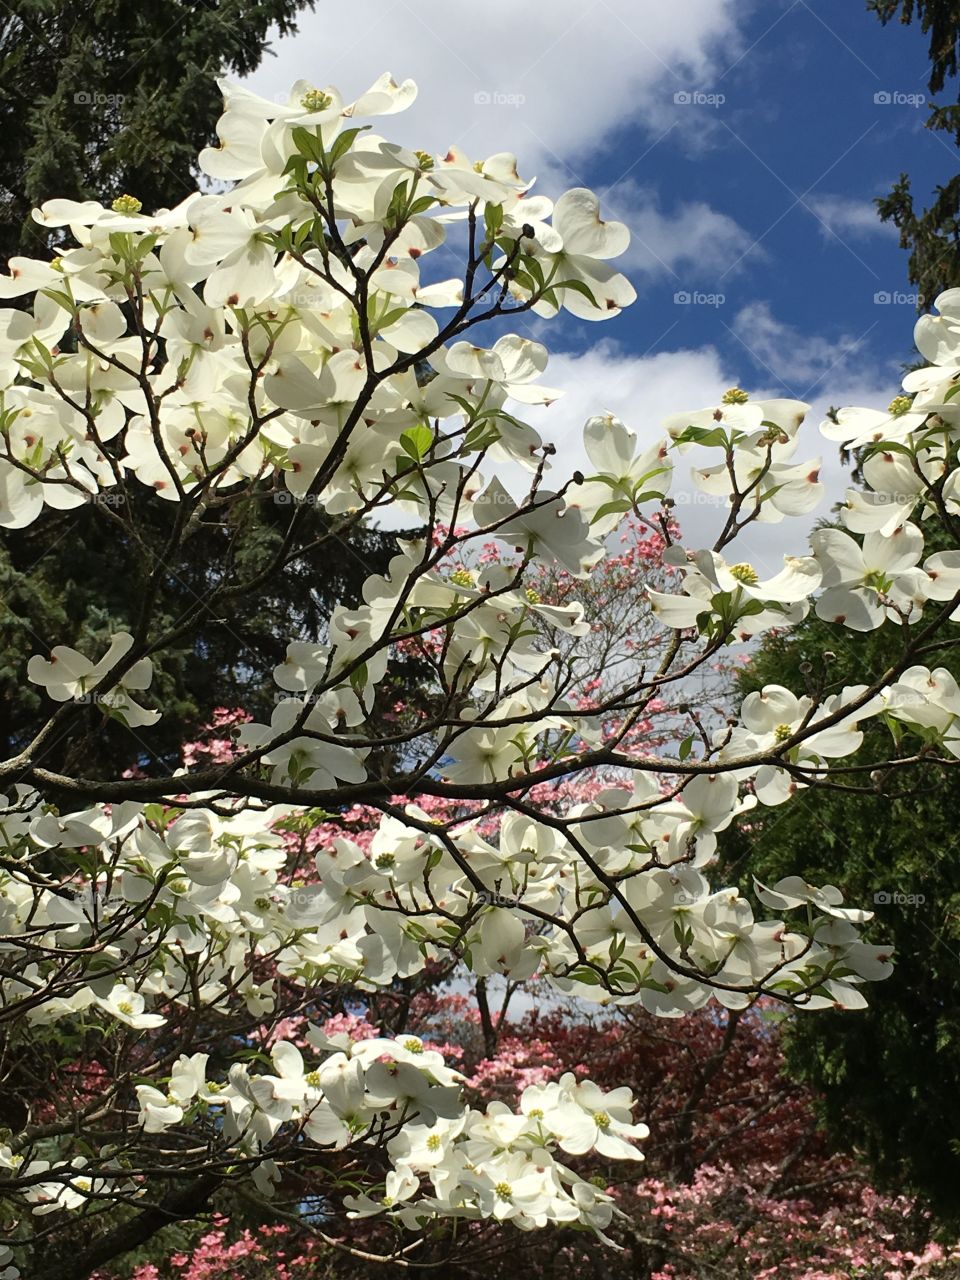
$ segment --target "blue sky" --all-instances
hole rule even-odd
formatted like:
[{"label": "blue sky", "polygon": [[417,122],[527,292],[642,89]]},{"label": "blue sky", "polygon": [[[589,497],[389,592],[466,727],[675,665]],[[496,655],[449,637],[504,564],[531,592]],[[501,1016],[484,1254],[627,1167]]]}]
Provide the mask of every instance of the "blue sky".
[{"label": "blue sky", "polygon": [[[704,132],[699,150],[677,136],[687,122],[675,121],[642,160],[643,182],[655,189],[665,210],[694,196],[734,222],[746,235],[731,234],[713,256],[675,266],[676,275],[662,272],[645,296],[659,317],[669,317],[674,288],[725,295],[723,307],[686,306],[670,341],[715,342],[747,379],[784,378],[784,389],[802,397],[830,360],[857,345],[859,360],[894,361],[907,353],[912,307],[909,301],[882,303],[876,297],[907,295],[906,258],[893,229],[879,222],[871,206],[872,197],[886,192],[902,170],[908,170],[922,195],[956,169],[956,153],[923,127],[927,110],[913,100],[927,89],[925,44],[916,28],[883,27],[855,0],[811,0],[797,5],[783,0],[756,7],[742,31],[748,49],[701,90],[707,95],[726,95],[722,105],[676,105],[676,117],[694,116]],[[806,377],[786,335],[779,351],[775,327],[756,318],[738,326],[736,317],[746,307],[798,331],[802,340],[820,336],[834,348],[829,357],[810,351],[811,377]],[[631,317],[640,342],[658,340],[647,306]],[[620,146],[640,148],[650,130],[629,127]],[[607,157],[597,166],[601,179],[610,180]]]},{"label": "blue sky", "polygon": [[[553,196],[569,185],[588,185],[604,194],[604,215],[626,221],[635,235],[623,266],[640,294],[636,305],[608,324],[563,321],[538,334],[557,353],[547,381],[569,392],[549,413],[552,431],[575,465],[576,437],[585,414],[612,408],[639,431],[655,431],[659,416],[708,403],[731,384],[812,401],[810,454],[824,453],[831,496],[841,494],[845,477],[815,428],[827,404],[888,404],[909,351],[915,312],[897,234],[874,217],[871,202],[907,170],[921,199],[955,171],[956,152],[925,128],[926,42],[917,27],[882,26],[859,0],[567,0],[521,6],[510,0],[467,6],[443,0],[353,0],[349,24],[333,28],[327,10],[302,17],[300,34],[282,41],[249,83],[267,96],[282,94],[296,77],[336,85],[352,98],[384,70],[417,80],[421,94],[413,110],[389,122],[385,133],[410,145],[438,150],[455,141],[473,157],[501,150],[516,151],[522,172]],[[772,551],[797,547],[798,529],[773,536]]]}]

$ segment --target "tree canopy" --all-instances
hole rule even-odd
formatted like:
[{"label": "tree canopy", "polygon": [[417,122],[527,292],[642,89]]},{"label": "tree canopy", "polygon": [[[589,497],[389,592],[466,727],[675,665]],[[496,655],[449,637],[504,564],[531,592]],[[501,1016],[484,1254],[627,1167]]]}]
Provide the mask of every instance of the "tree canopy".
[{"label": "tree canopy", "polygon": [[195,188],[196,154],[208,141],[220,101],[215,78],[222,73],[249,74],[261,63],[272,27],[281,35],[294,31],[298,13],[312,6],[312,0],[181,0],[160,4],[125,4],[120,0],[92,0],[78,5],[56,0],[14,0],[0,14],[0,262],[17,252],[40,252],[49,235],[30,218],[30,210],[55,190],[67,198],[111,200],[124,192],[136,192],[146,208],[159,209],[178,202]]},{"label": "tree canopy", "polygon": [[[960,286],[960,177],[951,172],[943,184],[938,185],[933,203],[918,213],[910,176],[903,172],[887,196],[878,199],[877,204],[882,220],[891,222],[899,229],[901,246],[910,251],[908,263],[909,278],[919,289],[919,306],[928,309],[942,290]],[[884,25],[895,20],[907,25],[916,20],[929,38],[930,71],[928,85],[930,95],[937,96],[956,77],[960,44],[960,11],[955,0],[868,0],[868,9],[876,13]],[[926,127],[948,136],[955,145],[960,145],[960,103],[932,104]]]}]

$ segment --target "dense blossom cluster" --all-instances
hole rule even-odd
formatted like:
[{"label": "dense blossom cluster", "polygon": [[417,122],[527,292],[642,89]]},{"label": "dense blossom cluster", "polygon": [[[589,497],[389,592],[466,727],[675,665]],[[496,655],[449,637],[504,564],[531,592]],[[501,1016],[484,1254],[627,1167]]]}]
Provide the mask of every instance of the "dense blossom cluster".
[{"label": "dense blossom cluster", "polygon": [[[624,1078],[646,1111],[657,1135],[641,1167],[594,1150],[589,1163],[615,1200],[609,1237],[632,1250],[633,1268],[661,1280],[693,1280],[720,1267],[733,1280],[789,1276],[796,1280],[831,1280],[850,1271],[866,1280],[924,1280],[951,1275],[959,1250],[930,1238],[927,1218],[908,1197],[882,1194],[872,1187],[855,1161],[830,1151],[823,1134],[813,1132],[812,1100],[805,1089],[781,1074],[782,1055],[771,1009],[755,1008],[730,1032],[732,1015],[706,1009],[690,1018],[658,1024],[647,1014],[608,1012],[588,1021],[572,1003],[548,1013],[531,1010],[505,1023],[491,1057],[484,1056],[476,1006],[469,997],[447,989],[418,996],[410,1025],[425,1036],[457,1039],[445,1045],[445,1056],[461,1060],[470,1096],[493,1096],[526,1115],[568,1073],[582,1081],[590,1068],[602,1090]],[[180,1247],[134,1269],[133,1280],[262,1280],[326,1270],[360,1279],[380,1272],[375,1251],[384,1226],[381,1214],[352,1218],[346,1236],[358,1252],[337,1264],[337,1246],[291,1222],[253,1232],[223,1216],[191,1232]],[[536,1280],[554,1275],[558,1265],[593,1280],[609,1274],[609,1253],[596,1249],[591,1235],[566,1231],[562,1243],[532,1231],[520,1240],[492,1231],[495,1221],[458,1222],[458,1257],[481,1251],[491,1280],[510,1280],[520,1271]],[[328,1040],[347,1030],[354,1041],[377,1038],[378,1028],[355,1015],[340,1016],[322,1025]],[[693,1099],[699,1099],[688,1132],[682,1118]],[[300,1043],[304,1027],[286,1028]],[[701,1098],[704,1068],[710,1079]],[[443,1165],[439,1141],[433,1156]]]},{"label": "dense blossom cluster", "polygon": [[[845,410],[824,426],[826,437],[865,449],[862,487],[849,490],[841,521],[767,579],[727,550],[745,524],[807,515],[822,496],[816,461],[794,461],[806,405],[727,392],[721,404],[668,419],[661,438],[644,442],[612,415],[591,417],[583,432],[591,475],[557,478],[551,448],[513,409],[552,401],[544,346],[502,329],[517,313],[608,320],[635,297],[610,262],[627,248],[627,228],[601,219],[596,196],[577,188],[554,201],[532,193],[509,154],[473,162],[455,148],[439,157],[405,149],[356,122],[409,106],[416,88],[384,77],[357,101],[300,83],[282,105],[227,84],[217,146],[199,157],[208,178],[235,184],[149,215],[131,195],[112,206],[52,199],[34,215],[65,240],[56,260],[14,259],[0,294],[34,303],[0,312],[0,524],[19,529],[55,510],[91,503],[132,537],[138,486],[169,502],[171,529],[136,624],[95,657],[59,645],[24,673],[57,704],[44,731],[0,769],[13,786],[0,818],[0,1014],[39,1029],[82,1017],[151,1036],[180,1018],[240,1015],[263,1021],[332,987],[374,992],[445,961],[462,962],[477,978],[544,979],[562,993],[675,1017],[714,1000],[740,1010],[765,993],[798,1008],[858,1007],[864,984],[890,972],[890,955],[859,936],[871,913],[842,905],[840,890],[790,877],[747,898],[708,881],[717,835],[756,804],[773,805],[843,769],[871,716],[919,739],[927,756],[960,757],[960,691],[948,673],[912,662],[910,636],[928,639],[960,606],[960,550],[924,554],[924,523],[936,520],[951,533],[958,506],[954,393],[960,382],[960,293],[947,293],[916,333],[930,367],[909,375],[888,413]],[[199,1131],[218,1165],[248,1170],[266,1193],[308,1146],[376,1145],[390,1171],[348,1202],[355,1214],[386,1211],[408,1226],[435,1215],[507,1218],[524,1228],[571,1221],[600,1230],[610,1222],[610,1198],[561,1165],[555,1152],[637,1158],[629,1096],[566,1078],[525,1092],[519,1110],[466,1108],[454,1072],[417,1041],[317,1044],[314,1066],[288,1041],[273,1043],[271,1069],[222,1061],[210,1075],[204,1053],[158,1056],[110,1094],[115,1107],[139,1126],[137,1141],[72,1155],[69,1143],[34,1158],[29,1131],[2,1149],[8,1187],[36,1214],[142,1195],[163,1136]],[[332,609],[323,637],[290,638],[269,723],[246,718],[231,752],[190,763],[175,776],[91,780],[46,769],[43,750],[91,706],[132,731],[147,733],[164,710],[143,705],[164,647],[202,620],[202,603],[168,635],[149,612],[155,584],[195,523],[241,499],[283,505],[293,531],[306,508],[322,509],[331,538],[393,509],[428,531],[406,540],[384,575],[369,574],[359,602]],[[734,723],[704,722],[688,709],[690,731],[676,751],[651,752],[633,732],[666,695],[737,640],[801,619],[810,608],[840,628],[904,627],[904,660],[894,672],[826,696],[770,686],[747,699]],[[645,596],[663,630],[660,657],[623,664],[615,684],[578,660],[592,627],[574,593],[546,601],[533,586],[544,564],[584,581],[626,517],[660,539],[663,575]],[[436,693],[417,730],[375,731],[372,712],[399,652],[419,654]],[[685,549],[669,514],[677,460],[696,449],[693,483],[726,504],[713,547]],[[382,815],[367,848],[343,833],[292,872],[284,835],[360,802]],[[539,789],[586,770],[602,780],[589,800],[560,810],[538,802]],[[457,279],[428,276],[430,256],[465,259]],[[479,347],[461,335],[496,321],[493,345]]]}]

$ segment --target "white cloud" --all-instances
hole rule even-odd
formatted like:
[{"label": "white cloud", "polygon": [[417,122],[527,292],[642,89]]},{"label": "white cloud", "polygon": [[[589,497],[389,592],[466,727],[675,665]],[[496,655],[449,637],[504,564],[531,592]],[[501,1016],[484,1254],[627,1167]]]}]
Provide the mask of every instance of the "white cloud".
[{"label": "white cloud", "polygon": [[[399,136],[413,145],[437,151],[455,142],[473,156],[511,149],[519,154],[523,174],[582,163],[587,154],[622,125],[661,122],[676,90],[712,81],[737,55],[738,31],[746,6],[733,0],[683,0],[682,6],[665,6],[650,0],[551,0],[551,4],[490,0],[480,6],[429,0],[355,0],[332,20],[327,6],[300,16],[298,34],[274,42],[275,56],[267,58],[246,83],[263,95],[274,98],[300,77],[321,85],[332,83],[352,98],[387,68],[398,78],[413,77],[420,86],[420,99],[404,118]],[[625,147],[615,160],[625,172],[641,157]]]},{"label": "white cloud", "polygon": [[821,233],[828,239],[861,238],[872,235],[896,237],[898,233],[893,223],[882,223],[872,200],[863,200],[841,195],[824,194],[807,198],[805,202],[821,222]]},{"label": "white cloud", "polygon": [[662,211],[657,193],[627,180],[603,192],[604,215],[623,221],[631,229],[631,243],[628,251],[617,263],[623,270],[651,275],[671,275],[678,285],[700,284],[746,258],[753,244],[753,237],[732,218],[701,201],[680,202],[668,214]]},{"label": "white cloud", "polygon": [[778,393],[806,400],[832,378],[834,383],[856,355],[861,352],[868,332],[858,336],[846,334],[831,337],[804,333],[773,315],[769,302],[757,301],[742,308],[737,314],[730,332],[737,338],[754,361],[781,385]]}]

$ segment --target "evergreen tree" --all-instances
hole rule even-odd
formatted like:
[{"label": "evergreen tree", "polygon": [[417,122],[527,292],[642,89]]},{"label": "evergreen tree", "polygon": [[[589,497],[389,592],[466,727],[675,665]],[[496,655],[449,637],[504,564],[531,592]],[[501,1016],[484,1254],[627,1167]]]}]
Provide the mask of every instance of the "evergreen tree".
[{"label": "evergreen tree", "polygon": [[121,0],[84,0],[83,4],[56,0],[13,0],[0,8],[0,260],[18,252],[39,255],[46,243],[45,233],[30,218],[30,210],[54,190],[68,198],[109,200],[124,192],[135,193],[147,210],[176,204],[194,188],[194,160],[199,149],[208,143],[220,103],[215,78],[218,74],[249,75],[261,62],[272,27],[281,35],[294,31],[297,12],[313,5],[313,0],[166,0],[162,3],[131,4]]},{"label": "evergreen tree", "polygon": [[[941,291],[960,285],[960,175],[952,174],[943,185],[938,185],[935,198],[929,207],[920,211],[916,209],[910,176],[903,172],[890,193],[876,201],[882,220],[891,222],[899,229],[901,246],[910,251],[908,271],[911,282],[917,286],[922,307],[928,309]],[[896,18],[905,25],[917,20],[929,40],[930,72],[928,86],[931,95],[936,96],[957,77],[960,46],[960,4],[955,0],[868,0],[868,9],[876,13],[885,25]],[[945,135],[960,147],[960,103],[933,106],[926,126]]]},{"label": "evergreen tree", "polygon": [[[960,809],[960,773],[947,769],[935,780],[928,769],[892,780],[869,767],[898,753],[907,756],[918,751],[915,736],[894,747],[889,730],[877,721],[864,722],[864,746],[849,763],[867,768],[844,779],[856,794],[835,789],[836,782],[802,791],[783,808],[757,807],[738,831],[729,833],[722,850],[726,874],[740,874],[743,889],[754,876],[767,885],[788,874],[799,874],[812,883],[834,882],[851,899],[873,906],[876,915],[868,931],[872,942],[890,944],[897,957],[893,975],[873,989],[866,1009],[791,1019],[786,1040],[790,1070],[822,1095],[823,1116],[834,1138],[870,1160],[883,1183],[893,1190],[915,1189],[948,1221],[960,1220],[960,1119],[942,1102],[960,1090],[960,837],[955,816]],[[811,615],[795,629],[768,637],[738,679],[738,699],[771,683],[808,691],[815,700],[881,673],[897,660],[903,646],[894,626],[851,640],[850,634]],[[929,667],[944,666],[960,677],[960,657],[954,647],[923,656]]]}]

